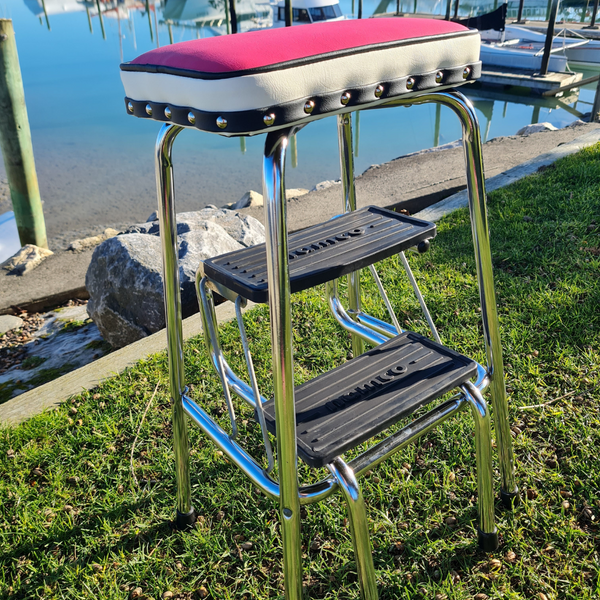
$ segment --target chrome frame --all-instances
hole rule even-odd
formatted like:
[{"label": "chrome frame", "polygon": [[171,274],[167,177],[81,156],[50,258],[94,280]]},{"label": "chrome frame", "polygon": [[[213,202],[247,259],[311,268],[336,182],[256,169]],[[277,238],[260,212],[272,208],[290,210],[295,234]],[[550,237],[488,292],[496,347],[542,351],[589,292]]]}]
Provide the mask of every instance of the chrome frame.
[{"label": "chrome frame", "polygon": [[[249,368],[250,386],[238,377],[228,365],[220,348],[212,292],[200,273],[197,282],[205,335],[211,359],[221,379],[232,424],[232,435],[226,432],[184,392],[182,333],[172,158],[172,143],[183,127],[168,124],[162,127],[156,143],[156,168],[162,243],[170,386],[173,403],[173,431],[176,468],[178,524],[189,525],[195,519],[191,499],[186,413],[264,494],[279,503],[284,555],[284,583],[287,600],[300,600],[302,596],[302,563],[300,543],[300,506],[323,500],[340,488],[345,497],[350,517],[362,598],[366,600],[377,600],[377,591],[368,535],[366,512],[357,479],[378,464],[469,405],[475,420],[480,532],[495,533],[491,459],[490,414],[481,393],[490,385],[504,494],[516,493],[511,439],[509,428],[486,211],[480,135],[473,106],[460,93],[451,91],[425,94],[389,104],[405,105],[435,102],[452,108],[462,123],[470,208],[488,368],[478,365],[477,381],[465,383],[458,395],[442,403],[346,464],[339,456],[328,465],[331,476],[311,485],[300,487],[297,472],[291,314],[284,179],[285,156],[290,137],[299,129],[292,127],[272,132],[266,138],[263,165],[263,183],[269,295],[278,459],[280,480],[276,482],[269,473],[272,462],[267,449],[269,468],[265,469],[236,442],[235,412],[228,394],[230,390],[256,408],[259,415],[265,399],[260,395],[253,372],[247,340],[243,345]],[[358,276],[349,281],[351,315],[346,312],[337,296],[337,281],[327,283],[329,304],[335,316],[352,335],[355,356],[362,351],[362,343],[380,344],[398,333],[397,328],[360,311],[360,286]],[[345,210],[356,209],[350,120],[346,115],[339,115],[338,126]],[[242,336],[241,301],[232,293],[229,298],[235,301]],[[437,333],[431,319],[432,335]]]},{"label": "chrome frame", "polygon": [[[357,207],[356,202],[353,142],[351,113],[337,115],[339,153],[340,159],[340,167],[343,195],[343,213],[355,211]],[[349,308],[351,316],[359,312],[361,299],[360,284],[360,270],[347,274]],[[351,334],[353,358],[360,355],[365,351],[364,343],[361,337],[355,334]]]}]

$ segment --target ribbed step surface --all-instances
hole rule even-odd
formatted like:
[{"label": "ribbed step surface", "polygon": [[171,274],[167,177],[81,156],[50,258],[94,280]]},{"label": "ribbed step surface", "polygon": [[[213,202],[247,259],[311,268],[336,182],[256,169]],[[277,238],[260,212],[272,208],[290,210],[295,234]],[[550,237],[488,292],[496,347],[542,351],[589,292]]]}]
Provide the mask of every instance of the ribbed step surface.
[{"label": "ribbed step surface", "polygon": [[[376,207],[367,207],[293,234],[289,235],[289,266],[291,291],[297,292],[329,281],[374,263],[435,236],[435,224]],[[268,285],[265,243],[206,260],[204,264],[204,272],[207,277],[249,300],[262,303],[268,301]]]},{"label": "ribbed step surface", "polygon": [[[312,467],[321,467],[348,450],[371,438],[399,420],[408,416],[421,406],[453,389],[475,375],[477,363],[416,333],[406,332],[372,350],[296,388],[296,431],[299,457]],[[275,435],[275,403],[271,400],[264,405],[268,429]]]}]

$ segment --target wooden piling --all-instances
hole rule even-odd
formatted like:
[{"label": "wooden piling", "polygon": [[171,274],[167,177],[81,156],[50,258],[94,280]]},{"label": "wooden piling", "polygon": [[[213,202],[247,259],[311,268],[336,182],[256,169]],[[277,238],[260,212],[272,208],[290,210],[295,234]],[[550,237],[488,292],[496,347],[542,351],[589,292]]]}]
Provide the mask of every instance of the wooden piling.
[{"label": "wooden piling", "polygon": [[590,121],[593,122],[600,122],[600,80],[599,78],[594,101],[592,109]]},{"label": "wooden piling", "polygon": [[33,244],[44,248],[48,248],[42,205],[35,166],[30,130],[25,101],[23,85],[13,27],[11,19],[0,19],[0,145],[10,188],[13,207],[21,245]]},{"label": "wooden piling", "polygon": [[229,0],[229,7],[231,26],[231,33],[234,34],[238,33],[238,24],[236,8],[236,0]]},{"label": "wooden piling", "polygon": [[99,0],[96,0],[96,4],[98,12],[99,19],[101,27],[102,35],[103,39],[106,40],[106,34],[104,25],[102,12],[100,2]]}]

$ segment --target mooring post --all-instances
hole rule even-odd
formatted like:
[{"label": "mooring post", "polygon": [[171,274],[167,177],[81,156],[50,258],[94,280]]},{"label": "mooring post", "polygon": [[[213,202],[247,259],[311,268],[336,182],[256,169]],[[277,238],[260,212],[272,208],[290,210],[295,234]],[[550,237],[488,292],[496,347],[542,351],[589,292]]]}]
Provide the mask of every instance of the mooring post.
[{"label": "mooring post", "polygon": [[42,205],[36,172],[29,124],[12,20],[0,18],[0,144],[10,189],[15,218],[21,245],[32,244],[44,248],[48,248]]},{"label": "mooring post", "polygon": [[238,24],[236,8],[236,0],[229,0],[229,7],[231,27],[231,34],[238,34]]},{"label": "mooring post", "polygon": [[452,0],[447,0],[446,9],[445,20],[448,21],[449,21],[451,16]]},{"label": "mooring post", "polygon": [[598,29],[599,27],[595,24],[596,22],[596,17],[598,9],[599,4],[599,0],[595,0],[594,3],[591,19],[590,25],[582,29]]},{"label": "mooring post", "polygon": [[285,0],[284,4],[285,18],[285,26],[287,27],[292,26],[293,20],[293,12],[292,1],[290,0]]},{"label": "mooring post", "polygon": [[99,19],[101,27],[102,35],[103,39],[106,40],[106,34],[104,25],[103,18],[100,1],[96,0],[96,5],[98,12]]},{"label": "mooring post", "polygon": [[550,56],[553,42],[558,6],[558,0],[552,0],[549,19],[548,20],[548,25],[543,56],[541,66],[540,75],[544,76],[547,75],[548,71]]},{"label": "mooring post", "polygon": [[593,122],[600,122],[600,80],[599,78],[598,83],[596,90],[595,97],[592,109],[590,121]]},{"label": "mooring post", "polygon": [[524,5],[524,0],[520,0],[519,4],[517,20],[516,21],[517,24],[523,24],[527,22],[522,18]]}]

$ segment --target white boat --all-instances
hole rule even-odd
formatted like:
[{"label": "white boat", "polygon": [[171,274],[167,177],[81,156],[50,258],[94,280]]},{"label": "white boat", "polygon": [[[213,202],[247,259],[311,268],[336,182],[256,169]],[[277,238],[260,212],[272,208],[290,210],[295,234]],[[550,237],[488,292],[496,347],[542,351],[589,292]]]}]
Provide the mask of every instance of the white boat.
[{"label": "white boat", "polygon": [[[544,49],[544,44],[516,39],[501,42],[491,42],[482,40],[480,56],[484,67],[493,66],[517,70],[540,71],[542,62]],[[562,53],[558,54],[552,53],[549,60],[548,70],[555,72],[565,72],[567,68],[568,57]]]},{"label": "white boat", "polygon": [[[600,64],[600,40],[588,39],[584,37],[575,30],[561,29],[556,32],[553,43],[553,48],[558,47],[562,47],[565,55],[570,63],[575,63],[595,65]],[[506,26],[505,37],[506,40],[517,38],[524,40],[531,41],[544,42],[546,34],[543,32],[530,29],[526,27],[513,26]]]},{"label": "white boat", "polygon": [[[338,21],[345,19],[341,11],[338,0],[293,0],[292,4],[293,16],[292,25],[298,25],[322,22]],[[273,27],[281,27],[285,26],[285,2],[282,0],[276,4],[274,8],[273,21]]]}]

